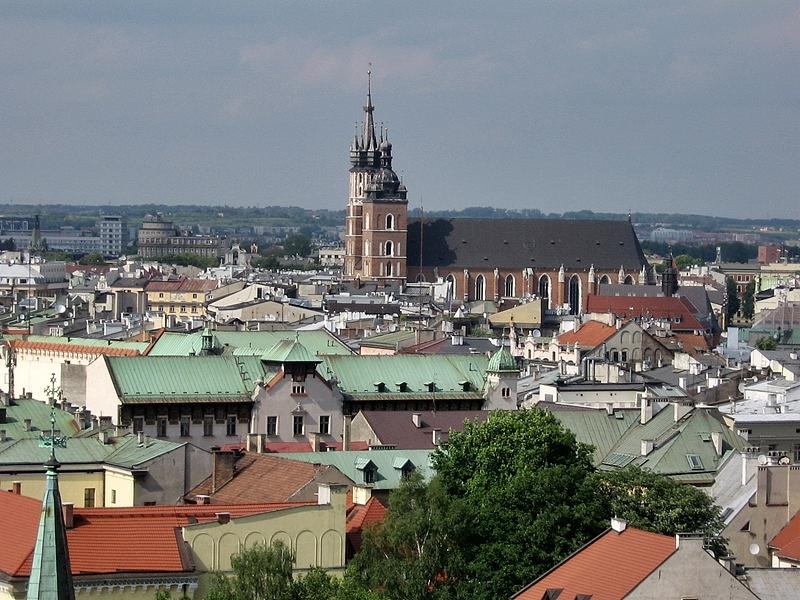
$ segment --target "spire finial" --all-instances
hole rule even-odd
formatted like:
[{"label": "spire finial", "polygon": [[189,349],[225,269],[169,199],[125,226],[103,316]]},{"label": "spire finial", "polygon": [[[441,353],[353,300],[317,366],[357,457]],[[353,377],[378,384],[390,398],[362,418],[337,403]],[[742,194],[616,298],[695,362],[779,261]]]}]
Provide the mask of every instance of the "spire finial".
[{"label": "spire finial", "polygon": [[372,63],[370,62],[368,63],[369,67],[367,72],[368,76],[368,97],[372,96],[371,95],[371,75]]}]

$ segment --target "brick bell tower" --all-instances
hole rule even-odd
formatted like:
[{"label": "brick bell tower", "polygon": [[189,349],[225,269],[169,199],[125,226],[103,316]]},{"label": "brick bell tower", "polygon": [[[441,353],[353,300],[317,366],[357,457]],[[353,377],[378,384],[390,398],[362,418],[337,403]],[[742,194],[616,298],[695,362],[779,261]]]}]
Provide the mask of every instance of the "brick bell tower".
[{"label": "brick bell tower", "polygon": [[376,135],[373,116],[374,109],[371,96],[371,71],[368,71],[368,90],[362,131],[355,134],[350,148],[349,193],[345,229],[346,233],[344,279],[381,280],[406,280],[407,233],[407,190],[392,168],[392,145],[388,139],[388,131],[381,126],[379,139]]}]

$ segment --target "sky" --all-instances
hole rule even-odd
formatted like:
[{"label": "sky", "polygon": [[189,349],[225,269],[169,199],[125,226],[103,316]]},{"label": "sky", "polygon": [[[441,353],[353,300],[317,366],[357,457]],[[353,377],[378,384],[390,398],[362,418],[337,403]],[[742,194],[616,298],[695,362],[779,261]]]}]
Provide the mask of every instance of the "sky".
[{"label": "sky", "polygon": [[347,199],[348,148],[365,99],[368,64],[372,63],[375,118],[389,128],[396,168],[408,187],[411,206],[437,210],[481,206],[539,209],[545,211],[673,212],[800,219],[800,3],[763,1],[485,2],[225,1],[45,2],[4,0],[0,12],[0,203],[290,205],[312,208],[343,208]]}]

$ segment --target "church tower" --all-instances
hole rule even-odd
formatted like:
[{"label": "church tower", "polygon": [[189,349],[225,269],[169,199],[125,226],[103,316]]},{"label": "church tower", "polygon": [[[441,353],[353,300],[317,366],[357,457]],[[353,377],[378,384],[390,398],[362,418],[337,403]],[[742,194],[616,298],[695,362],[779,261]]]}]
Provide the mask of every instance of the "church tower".
[{"label": "church tower", "polygon": [[362,132],[356,132],[350,148],[349,195],[345,225],[346,229],[344,278],[348,279],[379,280],[402,280],[406,279],[407,231],[407,191],[392,168],[392,146],[388,138],[388,131],[381,126],[379,136],[375,130],[371,92],[371,71],[368,71],[368,90]]}]

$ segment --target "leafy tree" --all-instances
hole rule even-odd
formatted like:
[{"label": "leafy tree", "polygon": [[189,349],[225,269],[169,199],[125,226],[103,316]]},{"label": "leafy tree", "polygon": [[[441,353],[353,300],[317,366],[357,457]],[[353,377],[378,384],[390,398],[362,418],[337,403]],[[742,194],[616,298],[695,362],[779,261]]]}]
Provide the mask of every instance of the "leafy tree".
[{"label": "leafy tree", "polygon": [[5,240],[0,242],[0,251],[16,251],[16,244],[13,238],[10,237]]},{"label": "leafy tree", "polygon": [[256,268],[263,269],[274,270],[280,268],[280,260],[278,255],[273,253],[273,254],[258,257],[251,260],[251,265]]},{"label": "leafy tree", "polygon": [[84,265],[101,265],[106,264],[102,254],[99,252],[92,252],[87,254],[86,254],[79,259],[79,264]]},{"label": "leafy tree", "polygon": [[418,473],[411,473],[391,496],[390,508],[384,522],[365,532],[362,549],[353,560],[351,573],[368,588],[384,590],[388,598],[400,600],[422,600],[428,598],[453,598],[453,589],[460,566],[459,538],[461,538],[463,517],[458,510],[459,504],[446,494],[440,480],[436,477],[428,486]]},{"label": "leafy tree", "polygon": [[776,340],[771,336],[767,335],[759,339],[756,343],[756,348],[760,350],[770,351],[772,350],[776,350],[777,346]]},{"label": "leafy tree", "polygon": [[257,544],[232,557],[232,566],[233,574],[229,576],[219,573],[214,575],[205,598],[209,600],[293,600],[292,553],[279,542],[269,547],[262,544]]},{"label": "leafy tree", "polygon": [[603,513],[607,516],[615,516],[626,519],[630,525],[637,528],[669,535],[680,533],[702,533],[711,544],[718,556],[724,554],[725,544],[717,536],[724,526],[719,509],[711,497],[693,486],[680,484],[669,478],[634,466],[611,472],[597,472],[593,477],[593,485]]},{"label": "leafy tree", "polygon": [[293,586],[293,592],[295,600],[332,600],[337,598],[341,586],[339,580],[332,577],[325,571],[320,568],[315,568],[296,580]]},{"label": "leafy tree", "polygon": [[737,285],[733,277],[728,277],[726,280],[726,294],[727,298],[726,315],[726,323],[729,323],[739,310],[740,306],[740,302],[737,290]]},{"label": "leafy tree", "polygon": [[215,267],[219,265],[219,260],[214,257],[208,257],[193,253],[181,253],[183,254],[174,255],[161,258],[159,262],[170,263],[181,266],[192,266],[203,269]]},{"label": "leafy tree", "polygon": [[747,319],[752,319],[755,311],[754,301],[755,289],[755,281],[751,280],[748,284],[743,294],[742,303],[742,310],[743,316]]},{"label": "leafy tree", "polygon": [[448,445],[434,452],[433,461],[445,491],[463,504],[459,513],[462,525],[458,545],[466,559],[459,588],[459,596],[477,599],[506,598],[521,587],[543,573],[599,532],[597,505],[586,480],[593,471],[590,447],[577,442],[574,435],[563,428],[552,414],[537,410],[495,413],[483,424],[467,423],[463,432],[451,434]]},{"label": "leafy tree", "polygon": [[705,264],[703,260],[689,254],[681,254],[674,257],[675,262],[678,269],[684,269],[690,266],[699,265]]},{"label": "leafy tree", "polygon": [[308,236],[301,234],[295,234],[287,237],[283,245],[285,254],[292,256],[296,256],[307,257],[311,252],[311,240]]}]

